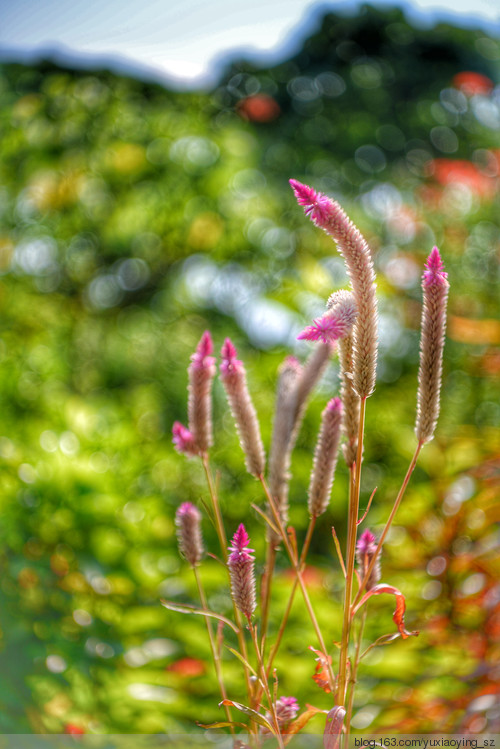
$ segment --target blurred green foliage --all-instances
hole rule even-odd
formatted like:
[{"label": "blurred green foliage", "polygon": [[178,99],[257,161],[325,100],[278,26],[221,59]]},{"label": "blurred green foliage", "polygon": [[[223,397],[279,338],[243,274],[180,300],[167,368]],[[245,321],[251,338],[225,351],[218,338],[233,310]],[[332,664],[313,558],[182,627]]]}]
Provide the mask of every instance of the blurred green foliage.
[{"label": "blurred green foliage", "polygon": [[[164,610],[160,597],[196,602],[194,580],[177,555],[173,518],[178,503],[206,498],[202,467],[173,453],[170,424],[186,416],[186,366],[202,331],[209,326],[218,345],[230,334],[245,361],[266,444],[270,438],[276,369],[287,352],[303,358],[309,349],[294,337],[321,310],[330,291],[347,283],[342,263],[329,239],[309,224],[295,204],[286,180],[293,175],[338,198],[371,243],[377,267],[381,309],[381,353],[378,389],[369,402],[362,502],[379,486],[367,523],[375,529],[383,523],[412,453],[422,264],[434,242],[440,247],[452,285],[442,412],[437,437],[424,451],[385,554],[383,579],[407,595],[409,628],[422,630],[420,637],[372,651],[361,668],[354,721],[356,729],[500,731],[497,707],[500,620],[497,545],[500,427],[500,322],[498,318],[500,103],[498,42],[481,32],[442,26],[413,29],[398,10],[376,11],[366,5],[355,18],[328,13],[296,56],[270,69],[244,60],[231,63],[215,91],[184,94],[101,71],[64,70],[47,61],[31,67],[4,63],[0,80],[0,330],[1,469],[0,478],[0,729],[3,733],[83,731],[102,733],[180,732],[221,717],[203,621]],[[212,455],[229,532],[245,517],[262,566],[265,530],[249,504],[263,501],[259,488],[247,474],[219,382],[215,388],[216,444]],[[311,595],[329,642],[340,638],[342,580],[330,541],[333,522],[343,543],[346,529],[347,474],[340,465],[329,513],[320,524],[311,547]],[[330,700],[312,683],[314,634],[297,598],[278,665],[281,692],[327,709]],[[308,517],[304,499],[321,409],[338,386],[335,361],[309,408],[294,457],[291,520],[301,532]],[[212,608],[228,613],[231,603],[218,562],[208,559],[201,569]],[[366,642],[392,629],[392,600],[372,603]],[[286,560],[280,556],[271,629],[276,629],[291,586]],[[229,696],[243,698],[241,666],[226,652],[224,662]],[[207,549],[218,554],[215,534],[207,522],[204,527]]]}]

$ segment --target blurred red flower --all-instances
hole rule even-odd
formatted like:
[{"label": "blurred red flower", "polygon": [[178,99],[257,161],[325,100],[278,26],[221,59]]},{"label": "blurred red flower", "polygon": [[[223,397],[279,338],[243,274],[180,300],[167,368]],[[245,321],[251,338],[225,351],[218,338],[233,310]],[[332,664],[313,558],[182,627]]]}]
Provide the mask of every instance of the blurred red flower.
[{"label": "blurred red flower", "polygon": [[86,731],[81,727],[75,724],[71,723],[67,723],[64,727],[64,732],[65,734],[74,735],[82,735],[86,733]]},{"label": "blurred red flower", "polygon": [[471,71],[464,71],[457,74],[453,77],[453,85],[468,96],[480,94],[486,95],[490,93],[494,85],[492,81],[485,75]]},{"label": "blurred red flower", "polygon": [[281,110],[277,102],[270,96],[266,94],[256,94],[243,99],[238,102],[237,109],[240,115],[245,119],[255,122],[269,122],[275,119],[279,116]]},{"label": "blurred red flower", "polygon": [[205,666],[204,662],[198,659],[187,657],[178,660],[168,666],[167,669],[169,671],[185,677],[193,677],[202,675],[205,671]]},{"label": "blurred red flower", "polygon": [[475,193],[483,197],[490,197],[496,192],[496,182],[494,178],[486,174],[475,164],[469,161],[456,159],[437,158],[428,163],[428,173],[432,175],[439,184],[444,185],[455,183],[459,183],[465,185]]}]

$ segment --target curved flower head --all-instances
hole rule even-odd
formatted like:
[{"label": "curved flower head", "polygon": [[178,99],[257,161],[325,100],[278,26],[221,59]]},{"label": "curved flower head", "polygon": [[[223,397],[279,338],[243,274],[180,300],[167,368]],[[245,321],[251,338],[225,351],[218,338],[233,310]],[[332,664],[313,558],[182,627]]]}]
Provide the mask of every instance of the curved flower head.
[{"label": "curved flower head", "polygon": [[295,194],[298,204],[304,207],[305,215],[309,217],[317,225],[321,226],[327,221],[331,202],[328,197],[316,191],[312,188],[294,179],[290,179],[289,182]]}]

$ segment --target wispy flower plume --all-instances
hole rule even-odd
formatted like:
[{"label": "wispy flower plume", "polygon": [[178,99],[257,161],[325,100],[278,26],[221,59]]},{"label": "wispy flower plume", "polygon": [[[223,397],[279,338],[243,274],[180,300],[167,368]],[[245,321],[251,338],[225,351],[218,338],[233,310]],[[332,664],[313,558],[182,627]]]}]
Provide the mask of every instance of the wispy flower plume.
[{"label": "wispy flower plume", "polygon": [[237,359],[237,352],[231,341],[227,337],[221,351],[222,361],[220,367],[221,380],[225,389],[229,404],[236,426],[240,442],[245,455],[245,461],[248,472],[258,478],[263,475],[265,464],[265,454],[256,412],[248,391],[245,370],[242,362]]},{"label": "wispy flower plume", "polygon": [[311,517],[317,517],[325,512],[329,502],[337,460],[341,430],[342,408],[342,401],[338,398],[333,398],[327,405],[323,412],[320,430],[314,456],[313,468],[308,493],[308,509]]},{"label": "wispy flower plume", "polygon": [[[302,366],[295,357],[289,356],[284,361],[279,370],[273,430],[269,459],[269,489],[278,508],[284,525],[288,522],[288,484],[290,476],[289,472],[291,459],[291,439],[295,421],[297,401],[297,384],[302,372]],[[269,528],[268,532],[273,535],[273,531]],[[273,540],[278,543],[279,536]]]},{"label": "wispy flower plume", "polygon": [[212,355],[213,349],[213,343],[209,332],[205,330],[195,352],[191,357],[191,363],[188,369],[189,382],[188,389],[188,425],[197,450],[201,454],[206,453],[213,443],[212,428],[212,401],[211,392],[212,382],[216,372],[215,359]]},{"label": "wispy flower plume", "polygon": [[308,186],[294,180],[289,180],[299,204],[303,206],[306,214],[315,224],[325,230],[336,242],[346,264],[358,312],[353,338],[354,342],[353,355],[354,361],[353,386],[359,397],[366,398],[373,392],[375,384],[377,353],[377,311],[375,275],[370,250],[364,238],[347,216],[338,203]]},{"label": "wispy flower plume", "polygon": [[249,547],[250,540],[248,534],[243,524],[240,524],[235,534],[229,547],[229,554],[227,562],[230,574],[232,597],[237,608],[250,620],[256,607],[256,591],[254,567],[254,558],[250,552],[255,551]]},{"label": "wispy flower plume", "polygon": [[180,505],[176,513],[175,523],[176,523],[179,547],[181,554],[189,563],[193,567],[199,564],[203,555],[203,544],[201,530],[201,515],[198,509],[192,503],[186,502]]},{"label": "wispy flower plume", "polygon": [[[377,542],[373,533],[368,529],[363,532],[358,541],[356,547],[356,556],[361,572],[363,578],[368,570],[368,569],[377,548]],[[370,590],[379,582],[381,577],[380,556],[379,556],[366,584],[366,590]]]},{"label": "wispy flower plume", "polygon": [[446,324],[446,310],[449,285],[438,248],[434,247],[428,258],[422,278],[423,304],[421,325],[419,383],[417,398],[417,413],[415,430],[417,438],[422,444],[432,440],[439,415],[440,405],[440,394],[442,375],[442,366]]}]

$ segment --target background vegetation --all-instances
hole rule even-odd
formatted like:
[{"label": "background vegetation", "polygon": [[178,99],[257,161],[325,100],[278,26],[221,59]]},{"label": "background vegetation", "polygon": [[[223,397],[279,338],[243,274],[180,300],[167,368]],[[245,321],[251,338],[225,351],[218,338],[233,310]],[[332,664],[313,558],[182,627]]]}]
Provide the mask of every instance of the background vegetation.
[{"label": "background vegetation", "polygon": [[[384,556],[383,578],[407,594],[409,629],[420,629],[420,637],[373,651],[361,671],[354,726],[359,730],[500,732],[498,701],[500,610],[497,545],[500,430],[498,282],[499,273],[500,45],[482,32],[442,26],[413,29],[398,10],[380,12],[366,6],[355,18],[329,13],[295,57],[269,70],[244,60],[232,62],[215,91],[185,94],[100,71],[63,70],[46,61],[33,67],[4,63],[0,80],[0,393],[2,420],[0,443],[0,730],[5,733],[52,732],[143,733],[195,730],[194,720],[215,721],[220,715],[203,622],[164,610],[159,597],[196,600],[193,579],[177,555],[173,515],[181,500],[197,501],[206,494],[201,467],[174,454],[169,433],[174,419],[186,420],[186,364],[202,332],[209,326],[219,347],[230,334],[244,359],[268,444],[277,366],[288,352],[304,357],[309,349],[294,337],[323,308],[326,297],[346,281],[342,263],[329,239],[309,224],[295,204],[286,180],[293,175],[338,198],[369,240],[376,259],[381,305],[381,356],[378,388],[368,404],[363,503],[375,485],[379,488],[367,523],[374,529],[383,523],[412,453],[422,263],[435,242],[441,249],[452,285],[441,419],[436,438],[424,451]],[[246,473],[219,382],[215,389],[216,439],[212,462],[220,469],[220,493],[229,532],[244,517],[262,563],[264,529],[249,503],[263,501],[258,486]],[[330,642],[339,638],[341,581],[331,542],[332,522],[343,542],[346,530],[346,470],[340,465],[330,510],[314,537],[309,575],[313,598]],[[326,708],[330,700],[312,682],[314,637],[298,598],[278,665],[281,693]],[[291,520],[303,529],[306,519],[305,493],[320,411],[338,387],[335,362],[310,406],[294,457]],[[202,569],[212,607],[225,611],[230,604],[217,562],[209,559]],[[371,603],[370,638],[392,630],[392,601]],[[286,559],[280,556],[274,627],[290,586]],[[241,670],[228,652],[226,666],[230,697],[241,698]],[[217,552],[215,533],[205,522],[206,546]]]}]

